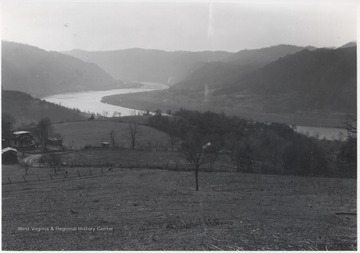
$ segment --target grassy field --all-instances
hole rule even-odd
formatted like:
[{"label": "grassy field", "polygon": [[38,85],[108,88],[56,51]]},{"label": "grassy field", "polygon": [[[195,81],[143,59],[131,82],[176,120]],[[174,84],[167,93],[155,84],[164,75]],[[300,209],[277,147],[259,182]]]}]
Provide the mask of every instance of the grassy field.
[{"label": "grassy field", "polygon": [[185,163],[183,155],[177,152],[150,152],[152,151],[144,152],[134,151],[127,149],[108,149],[106,150],[100,149],[96,150],[87,150],[79,151],[68,153],[61,155],[61,160],[70,164],[74,163],[75,164],[95,165],[100,164],[106,164],[106,163],[115,165],[124,164],[139,164],[143,165],[147,163],[157,165],[161,165],[165,163]]},{"label": "grassy field", "polygon": [[[61,155],[60,156],[61,161],[69,165],[89,166],[93,167],[111,165],[124,168],[129,167],[138,167],[145,168],[143,167],[159,168],[177,170],[189,170],[191,166],[184,156],[181,152],[172,152],[134,151],[127,149],[90,149],[88,150],[84,150],[72,152],[67,152]],[[217,159],[213,165],[207,164],[205,166],[207,170],[216,171],[236,171],[236,168],[227,155],[219,155]]]},{"label": "grassy field", "polygon": [[[2,250],[221,250],[357,250],[356,211],[356,179],[337,179],[231,173],[205,172],[199,173],[200,192],[194,191],[194,173],[151,169],[124,169],[116,168],[101,175],[100,168],[91,168],[93,174],[78,178],[75,171],[80,170],[83,174],[90,168],[68,168],[69,176],[51,180],[45,177],[53,170],[49,168],[30,168],[29,174],[41,174],[41,181],[8,184],[3,177],[14,175],[20,176],[23,172],[22,168],[16,166],[3,166],[2,227]],[[94,228],[94,231],[81,230],[77,227]],[[43,230],[33,232],[32,227]]]},{"label": "grassy field", "polygon": [[[63,144],[74,149],[81,149],[87,145],[96,146],[101,146],[101,142],[110,142],[110,131],[114,130],[116,133],[116,145],[120,147],[130,147],[129,123],[123,122],[119,122],[108,120],[99,120],[93,121],[72,122],[57,124],[55,126],[55,132],[60,134],[63,139]],[[137,147],[146,146],[150,146],[163,147],[168,146],[168,142],[169,138],[166,133],[162,132],[150,127],[139,125],[138,128]]]}]

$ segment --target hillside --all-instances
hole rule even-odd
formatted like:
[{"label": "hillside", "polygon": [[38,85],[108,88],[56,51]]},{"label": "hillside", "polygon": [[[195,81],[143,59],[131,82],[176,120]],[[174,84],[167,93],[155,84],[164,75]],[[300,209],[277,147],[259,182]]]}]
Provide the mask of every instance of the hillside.
[{"label": "hillside", "polygon": [[[304,47],[301,47],[289,45],[279,45],[260,49],[246,50],[242,50],[231,55],[222,62],[216,62],[208,63],[196,70],[183,80],[175,85],[174,88],[178,89],[182,89],[203,90],[206,84],[210,89],[215,89],[225,87],[231,84],[240,78],[245,73],[254,70],[279,59],[279,58],[296,53],[304,49]],[[314,48],[308,47],[312,49]]]},{"label": "hillside", "polygon": [[2,89],[22,91],[37,97],[41,97],[59,93],[92,90],[101,90],[119,88],[122,83],[113,79],[110,75],[106,73],[95,64],[86,63],[74,57],[54,52],[49,52],[32,46],[10,42],[2,41]]},{"label": "hillside", "polygon": [[[129,127],[129,122],[120,122],[107,120],[97,121],[68,122],[55,125],[55,129],[64,139],[64,145],[77,149],[83,148],[86,146],[100,146],[103,141],[111,143],[110,134],[111,130],[115,132],[114,142],[117,147],[129,148],[130,144]],[[136,141],[136,148],[139,149],[146,150],[159,147],[167,148],[169,138],[167,134],[154,128],[143,125],[138,125],[138,135]]]},{"label": "hillside", "polygon": [[2,111],[11,115],[15,118],[17,125],[26,124],[34,122],[38,122],[40,118],[46,117],[50,118],[54,122],[74,121],[86,119],[77,111],[73,110],[57,105],[38,99],[34,98],[28,94],[22,92],[16,91],[2,90]]},{"label": "hillside", "polygon": [[274,111],[316,111],[335,112],[356,113],[356,47],[346,47],[348,48],[328,49],[320,49],[312,51],[304,50],[293,55],[289,55],[252,72],[242,75],[241,78],[228,87],[224,87],[215,93],[216,95],[223,94],[232,96],[245,95],[254,95],[264,97],[269,100],[267,108],[272,107]]},{"label": "hillside", "polygon": [[[293,54],[298,52],[306,48],[304,47],[297,46],[291,45],[282,44],[280,45],[272,46],[258,49],[254,49],[248,50],[249,49],[242,50],[230,56],[227,60],[229,62],[245,64],[257,66],[261,66],[269,63],[279,58],[284,56]],[[312,50],[316,48],[310,46],[305,49],[307,49]]]},{"label": "hillside", "polygon": [[347,43],[340,47],[341,48],[356,47],[357,46],[357,42],[356,41],[352,41],[352,42]]},{"label": "hillside", "polygon": [[170,85],[180,81],[196,69],[207,62],[222,61],[232,54],[230,53],[221,51],[209,52],[211,51],[195,52],[187,52],[183,51],[169,52],[160,50],[140,49],[124,49],[126,50],[121,50],[97,52],[92,52],[80,50],[74,50],[63,53],[76,57],[86,62],[90,62],[95,63],[117,79],[166,83]]},{"label": "hillside", "polygon": [[[66,180],[62,171],[56,175],[53,168],[29,168],[29,176],[24,176],[23,168],[5,165],[3,171],[3,190],[2,213],[3,249],[14,251],[30,250],[35,251],[57,250],[76,251],[82,250],[95,251],[130,251],[134,250],[149,251],[257,251],[264,250],[279,251],[314,250],[326,251],[357,251],[357,228],[356,215],[337,215],[336,212],[356,212],[356,179],[345,179],[265,175],[259,174],[202,172],[200,176],[201,184],[201,192],[193,192],[193,172],[125,168],[117,167],[111,172],[101,173],[102,167],[78,167],[66,168],[68,175]],[[104,229],[101,231],[19,231],[13,229],[20,227],[48,228],[53,224],[61,229],[77,226]],[[23,175],[30,183],[16,183],[24,182]],[[9,184],[8,177],[15,183]],[[117,157],[122,157],[117,150]],[[54,180],[50,180],[50,173]]]},{"label": "hillside", "polygon": [[[185,89],[184,81],[175,85],[167,90],[124,95],[116,95],[104,98],[107,103],[144,110],[177,110],[181,107],[203,111],[209,110],[217,112],[224,112],[230,115],[235,115],[259,121],[276,122],[308,126],[329,127],[337,127],[342,125],[347,113],[356,114],[356,46],[334,49],[303,50],[295,54],[283,57],[267,65],[252,71],[248,70],[240,73],[236,65],[232,63],[214,63],[208,64],[198,71],[189,76],[195,80],[191,85]],[[209,89],[208,96],[204,96],[204,89],[206,83]],[[221,75],[216,72],[227,73]]]}]

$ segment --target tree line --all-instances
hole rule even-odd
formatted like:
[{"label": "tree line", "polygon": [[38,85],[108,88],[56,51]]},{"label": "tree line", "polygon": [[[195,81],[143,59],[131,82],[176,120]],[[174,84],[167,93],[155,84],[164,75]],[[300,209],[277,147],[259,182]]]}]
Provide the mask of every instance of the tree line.
[{"label": "tree line", "polygon": [[[169,142],[172,152],[176,144],[181,143],[180,150],[194,169],[196,187],[198,191],[198,175],[202,168],[211,168],[219,156],[227,156],[239,172],[280,174],[287,175],[341,177],[356,177],[357,168],[356,164],[357,158],[357,139],[356,118],[349,115],[343,127],[347,130],[346,141],[318,139],[295,132],[294,127],[279,123],[262,123],[232,116],[228,116],[223,113],[203,112],[181,109],[173,113],[169,111],[163,115],[159,109],[154,115],[148,115],[148,125],[165,132],[169,135]],[[40,143],[42,153],[46,152],[46,142],[49,137],[56,135],[51,120],[43,118],[36,124],[29,126],[30,130]],[[11,134],[15,120],[10,114],[2,113],[2,131],[3,139],[8,138]],[[128,128],[128,132],[131,150],[135,150],[136,141],[139,131],[137,122],[130,122]],[[115,140],[116,132],[112,130],[109,134],[111,146],[116,146]]]},{"label": "tree line", "polygon": [[[261,172],[268,173],[309,176],[341,176],[352,177],[356,176],[356,133],[356,119],[352,118],[346,124],[352,128],[344,142],[334,140],[316,139],[296,132],[294,127],[279,123],[262,123],[214,112],[203,112],[181,109],[167,117],[159,112],[149,118],[149,124],[153,127],[166,132],[171,136],[175,136],[183,140],[182,151],[188,154],[191,149],[191,155],[186,155],[189,160],[194,160],[194,155],[199,157],[199,152],[209,157],[197,160],[210,163],[219,154],[228,155],[239,171],[254,172],[261,165]],[[202,166],[196,162],[192,162],[196,171]],[[207,143],[211,144],[208,149],[201,148]]]}]

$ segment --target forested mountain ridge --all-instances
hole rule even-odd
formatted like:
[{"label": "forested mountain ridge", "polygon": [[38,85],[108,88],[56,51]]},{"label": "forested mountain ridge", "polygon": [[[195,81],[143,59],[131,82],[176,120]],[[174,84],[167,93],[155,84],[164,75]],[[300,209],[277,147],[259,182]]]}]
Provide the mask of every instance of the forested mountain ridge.
[{"label": "forested mountain ridge", "polygon": [[284,56],[293,54],[305,49],[314,50],[315,48],[310,46],[306,47],[297,46],[293,45],[282,44],[278,45],[256,49],[249,49],[251,50],[245,49],[233,54],[227,59],[227,62],[239,63],[244,64],[259,66],[263,66]]},{"label": "forested mountain ridge", "polygon": [[210,51],[194,52],[180,51],[170,52],[159,50],[132,48],[134,49],[129,49],[109,51],[99,51],[95,52],[80,50],[75,50],[64,52],[63,53],[76,57],[86,62],[90,62],[95,63],[115,78],[123,80],[157,82],[171,85],[181,80],[198,68],[208,62],[223,61],[233,53],[221,51]]},{"label": "forested mountain ridge", "polygon": [[[285,56],[293,54],[305,49],[305,47],[302,47],[290,45],[278,45],[264,48],[248,50],[242,50],[229,56],[221,62],[214,62],[208,63],[195,70],[182,81],[174,85],[175,89],[189,89],[193,90],[204,89],[205,85],[212,89],[222,88],[232,84],[237,80],[240,79],[243,74],[254,70],[264,66]],[[313,47],[307,47],[308,49],[313,50]]]},{"label": "forested mountain ridge", "polygon": [[114,80],[110,75],[106,73],[96,65],[91,63],[86,63],[74,57],[55,52],[49,52],[36,47],[12,42],[2,41],[2,85],[3,89],[22,91],[37,97],[41,97],[58,93],[73,92],[91,90],[100,90],[120,88],[123,82]]},{"label": "forested mountain ridge", "polygon": [[229,104],[243,106],[264,112],[297,112],[356,113],[356,86],[357,82],[356,63],[356,48],[352,42],[338,48],[304,49],[293,54],[287,54],[265,65],[251,65],[248,60],[243,63],[225,62],[209,63],[195,71],[183,81],[176,84],[170,89],[173,93],[186,94],[192,97],[204,98],[206,92],[208,101],[212,101],[219,105]]},{"label": "forested mountain ridge", "polygon": [[6,113],[12,116],[15,120],[17,125],[33,123],[37,123],[40,119],[46,117],[50,118],[54,122],[58,122],[73,121],[82,120],[86,119],[84,115],[77,110],[70,109],[35,98],[28,94],[18,91],[6,90],[2,90],[1,98],[2,102],[2,113]]},{"label": "forested mountain ridge", "polygon": [[282,58],[261,68],[246,74],[232,84],[222,88],[214,93],[219,94],[255,94],[265,96],[281,96],[285,99],[284,106],[296,111],[313,111],[346,112],[352,113],[356,112],[356,94],[357,84],[356,61],[356,47],[344,47],[346,48],[328,49],[318,49],[313,51],[305,50]]}]

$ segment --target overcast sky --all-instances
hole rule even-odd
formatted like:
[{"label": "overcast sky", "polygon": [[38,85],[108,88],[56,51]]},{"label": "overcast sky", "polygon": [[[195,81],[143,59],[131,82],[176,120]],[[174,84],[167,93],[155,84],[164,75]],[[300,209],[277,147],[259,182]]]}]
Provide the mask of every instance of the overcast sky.
[{"label": "overcast sky", "polygon": [[48,50],[62,51],[74,49],[94,50],[112,50],[138,47],[143,48],[160,49],[169,51],[182,50],[194,51],[211,50],[221,50],[234,52],[244,49],[259,48],[279,44],[292,44],[302,46],[312,45],[318,47],[325,47],[340,46],[350,41],[356,40],[356,17],[357,9],[354,1],[321,1],[305,3],[301,1],[248,1],[228,3],[216,1],[208,2],[203,1],[199,2],[173,3],[169,2],[157,3],[153,2],[141,3],[137,2],[133,3],[115,2],[102,3],[95,1],[87,2],[79,0],[75,1],[41,2],[30,1],[26,3],[22,1],[5,1],[1,3],[2,19],[2,39],[29,44]]}]

